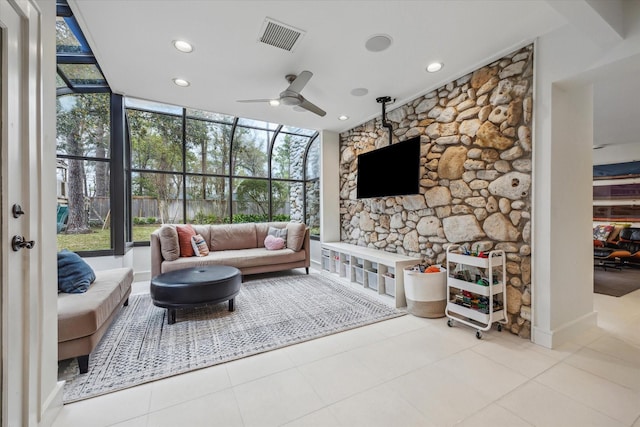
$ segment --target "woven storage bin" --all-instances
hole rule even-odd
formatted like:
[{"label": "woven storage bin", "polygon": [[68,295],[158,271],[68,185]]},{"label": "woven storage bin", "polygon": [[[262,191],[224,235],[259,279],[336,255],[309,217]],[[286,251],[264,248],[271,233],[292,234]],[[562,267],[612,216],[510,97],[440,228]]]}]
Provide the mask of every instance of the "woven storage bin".
[{"label": "woven storage bin", "polygon": [[378,276],[377,272],[368,270],[366,271],[368,278],[368,287],[377,291],[378,289]]},{"label": "woven storage bin", "polygon": [[407,311],[412,314],[419,317],[435,318],[444,317],[447,299],[446,282],[446,270],[441,268],[441,271],[437,273],[423,273],[412,271],[408,268],[404,270],[404,285],[407,304]]}]

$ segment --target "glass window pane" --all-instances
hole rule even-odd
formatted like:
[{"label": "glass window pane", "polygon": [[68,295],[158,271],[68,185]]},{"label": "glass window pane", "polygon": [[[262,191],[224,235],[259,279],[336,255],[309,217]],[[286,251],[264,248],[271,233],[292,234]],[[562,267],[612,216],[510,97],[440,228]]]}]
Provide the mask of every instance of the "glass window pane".
[{"label": "glass window pane", "polygon": [[57,166],[58,186],[58,216],[57,220],[58,244],[58,250],[67,249],[74,251],[105,250],[112,249],[110,227],[108,219],[110,212],[110,175],[108,162],[67,159],[58,159]]},{"label": "glass window pane", "polygon": [[274,144],[272,155],[272,178],[297,179],[303,179],[303,167],[304,155],[308,141],[308,137],[299,136],[288,134],[279,133]]},{"label": "glass window pane", "polygon": [[56,53],[85,53],[89,52],[88,47],[83,46],[83,45],[74,34],[67,22],[71,18],[56,17]]},{"label": "glass window pane", "polygon": [[229,175],[229,161],[230,141],[232,129],[231,125],[209,122],[201,120],[187,119],[186,123],[187,165],[187,172],[222,175]]},{"label": "glass window pane", "polygon": [[320,232],[320,184],[319,180],[315,180],[306,182],[306,215],[305,222],[310,229],[310,234],[319,236]]},{"label": "glass window pane", "polygon": [[56,74],[56,87],[59,88],[67,88],[68,86],[60,76],[59,74]]},{"label": "glass window pane", "polygon": [[319,178],[320,174],[320,149],[319,138],[317,138],[312,141],[307,154],[306,167],[306,179],[310,179]]},{"label": "glass window pane", "polygon": [[211,112],[187,108],[186,113],[187,117],[198,118],[219,122],[227,123],[232,124],[235,118],[232,116]]},{"label": "glass window pane", "polygon": [[267,177],[267,171],[268,149],[273,132],[242,127],[237,127],[234,136],[232,155],[233,175],[239,176],[260,177]]},{"label": "glass window pane", "polygon": [[142,233],[144,238],[142,241],[148,241],[149,237],[145,234],[150,230],[157,228],[157,224],[183,223],[182,181],[183,176],[179,174],[172,174],[133,172],[131,180],[131,191],[132,195],[131,206],[133,221],[133,231],[134,241],[140,241],[138,236]]},{"label": "glass window pane", "polygon": [[196,176],[187,176],[187,222],[198,224],[206,224],[227,223],[229,220],[229,201],[228,194],[229,182],[228,178]]},{"label": "glass window pane", "polygon": [[238,125],[243,126],[262,129],[272,130],[276,130],[279,126],[278,124],[261,121],[245,118],[238,118]]},{"label": "glass window pane", "polygon": [[272,183],[272,208],[273,219],[279,221],[292,221],[303,222],[303,205],[304,201],[303,188],[303,183],[280,181],[273,180]]},{"label": "glass window pane", "polygon": [[135,110],[128,110],[127,112],[130,134],[132,165],[132,169],[138,169],[162,171],[182,171],[182,118],[168,115]]},{"label": "glass window pane", "polygon": [[182,107],[172,106],[174,105],[163,104],[156,102],[126,97],[125,100],[125,108],[130,108],[148,111],[153,112],[164,113],[181,116],[182,114]]},{"label": "glass window pane", "polygon": [[233,222],[261,222],[268,221],[269,203],[269,189],[267,180],[251,179],[234,179],[234,185],[235,189],[233,194],[234,210]]},{"label": "glass window pane", "polygon": [[316,131],[313,130],[294,127],[288,126],[283,126],[281,130],[281,132],[283,132],[301,135],[308,136],[312,136]]},{"label": "glass window pane", "polygon": [[60,70],[70,82],[73,86],[88,85],[108,86],[105,78],[101,72],[95,64],[57,64]]},{"label": "glass window pane", "polygon": [[70,155],[86,157],[110,158],[110,125],[109,94],[72,94],[57,97],[56,101],[57,111],[57,154],[62,155]]}]

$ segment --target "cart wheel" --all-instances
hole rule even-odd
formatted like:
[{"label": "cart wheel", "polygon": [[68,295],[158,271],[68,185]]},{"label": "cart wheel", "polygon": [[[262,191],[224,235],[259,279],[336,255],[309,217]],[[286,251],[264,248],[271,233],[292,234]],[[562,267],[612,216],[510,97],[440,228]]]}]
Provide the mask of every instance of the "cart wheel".
[{"label": "cart wheel", "polygon": [[476,333],[476,337],[477,339],[481,339],[482,338],[482,334],[481,331],[478,330]]},{"label": "cart wheel", "polygon": [[502,330],[502,325],[500,324],[497,325],[497,329],[500,333]]},{"label": "cart wheel", "polygon": [[450,327],[453,327],[453,321],[452,319],[448,319],[447,321],[447,325]]}]

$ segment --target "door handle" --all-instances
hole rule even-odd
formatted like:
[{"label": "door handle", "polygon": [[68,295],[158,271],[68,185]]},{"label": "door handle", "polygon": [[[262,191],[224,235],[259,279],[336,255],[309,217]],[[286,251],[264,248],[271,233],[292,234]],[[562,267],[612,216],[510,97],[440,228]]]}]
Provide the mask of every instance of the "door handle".
[{"label": "door handle", "polygon": [[18,251],[23,248],[30,249],[32,249],[35,245],[35,241],[31,240],[32,241],[27,241],[23,236],[15,235],[12,239],[12,247],[13,251]]}]

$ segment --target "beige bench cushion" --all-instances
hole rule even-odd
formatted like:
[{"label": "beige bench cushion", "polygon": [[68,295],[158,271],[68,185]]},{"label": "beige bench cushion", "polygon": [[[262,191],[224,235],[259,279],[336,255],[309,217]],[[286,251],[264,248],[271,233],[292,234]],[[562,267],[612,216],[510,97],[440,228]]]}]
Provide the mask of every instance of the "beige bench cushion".
[{"label": "beige bench cushion", "polygon": [[91,335],[100,328],[118,306],[130,288],[133,280],[133,270],[129,268],[119,268],[105,271],[96,271],[96,280],[85,293],[77,294],[70,294],[62,293],[58,294],[58,342],[62,342]]}]

